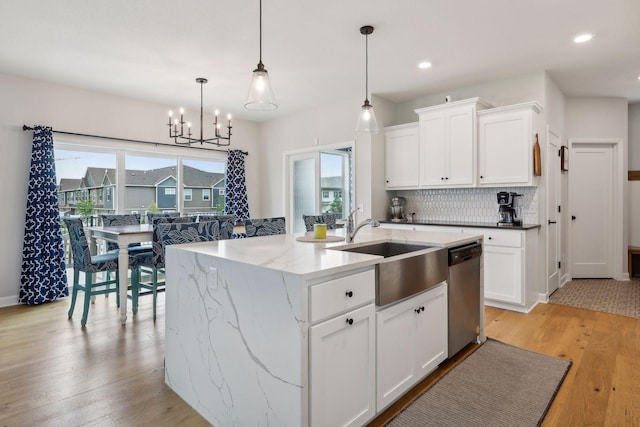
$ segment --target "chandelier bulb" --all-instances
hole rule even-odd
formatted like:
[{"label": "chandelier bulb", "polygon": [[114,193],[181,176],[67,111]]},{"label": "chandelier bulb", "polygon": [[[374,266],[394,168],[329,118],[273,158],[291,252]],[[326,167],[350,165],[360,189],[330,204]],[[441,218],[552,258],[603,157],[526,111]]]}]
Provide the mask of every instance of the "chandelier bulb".
[{"label": "chandelier bulb", "polygon": [[219,115],[219,110],[217,109],[215,109],[214,114],[216,117]]},{"label": "chandelier bulb", "polygon": [[187,125],[190,129],[191,127],[191,122],[187,122]]},{"label": "chandelier bulb", "polygon": [[168,113],[169,117],[172,117],[173,115],[173,113],[170,109]]},{"label": "chandelier bulb", "polygon": [[181,115],[185,114],[184,113],[184,108],[180,108],[180,110],[179,110]]}]

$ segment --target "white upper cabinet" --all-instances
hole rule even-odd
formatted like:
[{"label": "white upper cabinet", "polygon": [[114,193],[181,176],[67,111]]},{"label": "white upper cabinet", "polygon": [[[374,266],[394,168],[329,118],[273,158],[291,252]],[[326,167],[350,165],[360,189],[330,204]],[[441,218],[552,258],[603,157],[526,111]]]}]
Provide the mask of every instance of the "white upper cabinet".
[{"label": "white upper cabinet", "polygon": [[417,188],[419,181],[420,160],[419,153],[419,136],[418,123],[412,123],[408,124],[400,125],[385,128],[385,145],[386,189],[402,189]]},{"label": "white upper cabinet", "polygon": [[491,106],[479,98],[474,98],[415,110],[419,114],[420,145],[420,172],[419,187],[424,188],[457,187],[469,187],[474,186],[476,173],[475,164],[476,130],[476,112]]},{"label": "white upper cabinet", "polygon": [[529,102],[510,106],[495,108],[478,112],[478,166],[479,186],[499,186],[508,185],[527,186],[536,185],[536,179],[533,173],[533,153],[536,136],[539,131],[539,118],[542,108],[535,102]]}]

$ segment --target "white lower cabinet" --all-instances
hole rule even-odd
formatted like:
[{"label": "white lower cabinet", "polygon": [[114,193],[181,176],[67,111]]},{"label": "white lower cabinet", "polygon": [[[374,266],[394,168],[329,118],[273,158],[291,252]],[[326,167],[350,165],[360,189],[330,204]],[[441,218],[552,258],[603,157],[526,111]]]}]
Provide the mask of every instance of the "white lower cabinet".
[{"label": "white lower cabinet", "polygon": [[310,412],[310,426],[361,426],[376,414],[375,401],[375,306],[371,303],[359,308],[339,315],[309,328]]},{"label": "white lower cabinet", "polygon": [[447,358],[447,287],[445,281],[441,285],[412,298],[380,311],[376,314],[377,332],[377,410],[380,411],[402,395]]},{"label": "white lower cabinet", "polygon": [[484,250],[484,269],[485,273],[484,284],[484,293],[485,299],[494,300],[510,303],[522,304],[522,285],[523,281],[522,272],[522,267],[524,263],[524,251],[520,248],[493,246],[485,243]]}]

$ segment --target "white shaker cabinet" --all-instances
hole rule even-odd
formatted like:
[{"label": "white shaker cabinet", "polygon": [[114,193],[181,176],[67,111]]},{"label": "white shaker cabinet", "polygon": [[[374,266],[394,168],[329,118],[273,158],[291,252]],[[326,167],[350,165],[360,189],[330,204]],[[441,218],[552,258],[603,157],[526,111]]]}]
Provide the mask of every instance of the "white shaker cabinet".
[{"label": "white shaker cabinet", "polygon": [[464,228],[464,234],[484,235],[483,249],[484,265],[484,300],[487,305],[523,312],[529,312],[540,300],[536,273],[537,269],[537,257],[538,229],[520,230],[469,228]]},{"label": "white shaker cabinet", "polygon": [[487,103],[478,98],[469,99],[415,110],[419,114],[420,144],[420,177],[419,184],[421,188],[460,187],[470,187],[475,185],[476,167],[475,157],[476,141],[476,111],[490,107]]},{"label": "white shaker cabinet", "polygon": [[540,133],[540,113],[542,109],[538,103],[534,102],[526,103],[478,111],[478,186],[501,186],[508,185],[527,186],[536,185],[536,178],[533,174],[533,150],[535,142],[535,135]]},{"label": "white shaker cabinet", "polygon": [[[364,272],[342,277],[312,286],[310,290],[310,316],[312,325],[309,329],[309,382],[310,390],[309,401],[311,426],[360,426],[375,416],[375,368],[376,364],[375,343],[375,278],[373,269]],[[315,319],[327,319],[319,323],[313,324]]]},{"label": "white shaker cabinet", "polygon": [[377,410],[381,411],[428,374],[447,358],[447,291],[446,282],[419,295],[377,312]]},{"label": "white shaker cabinet", "polygon": [[419,154],[419,136],[418,123],[409,123],[385,128],[385,157],[386,189],[405,189],[418,188],[419,182],[420,159]]}]

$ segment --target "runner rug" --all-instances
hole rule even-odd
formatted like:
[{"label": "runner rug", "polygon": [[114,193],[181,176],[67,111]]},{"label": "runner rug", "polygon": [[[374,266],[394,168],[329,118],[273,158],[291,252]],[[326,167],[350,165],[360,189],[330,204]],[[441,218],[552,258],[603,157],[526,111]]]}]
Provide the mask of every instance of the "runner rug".
[{"label": "runner rug", "polygon": [[440,427],[453,426],[457,427],[470,426],[535,426],[541,423],[571,365],[569,361],[521,349],[492,339],[488,340],[388,423],[388,427],[436,426]]}]

